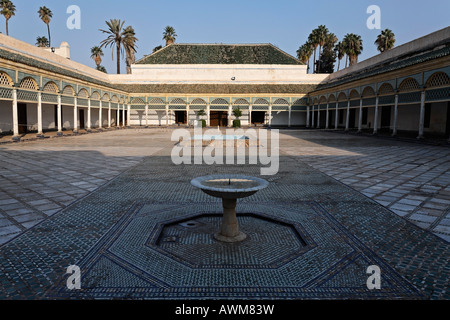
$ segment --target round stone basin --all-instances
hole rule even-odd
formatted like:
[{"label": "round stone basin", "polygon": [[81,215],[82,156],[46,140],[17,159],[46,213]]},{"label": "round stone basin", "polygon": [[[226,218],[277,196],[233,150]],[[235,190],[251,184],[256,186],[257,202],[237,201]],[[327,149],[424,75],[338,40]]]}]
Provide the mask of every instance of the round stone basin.
[{"label": "round stone basin", "polygon": [[236,204],[238,198],[244,198],[252,195],[269,185],[266,180],[254,177],[239,175],[230,175],[213,175],[196,178],[191,181],[191,184],[196,187],[201,189],[205,193],[214,197],[222,198],[223,212],[223,217],[220,232],[214,234],[214,239],[224,242],[236,242],[243,241],[247,236],[239,230],[236,214]]},{"label": "round stone basin", "polygon": [[230,175],[213,175],[196,178],[191,181],[192,185],[200,189],[204,192],[214,197],[225,199],[233,199],[244,198],[252,195],[264,188],[269,184],[266,180],[254,177],[228,174]]}]

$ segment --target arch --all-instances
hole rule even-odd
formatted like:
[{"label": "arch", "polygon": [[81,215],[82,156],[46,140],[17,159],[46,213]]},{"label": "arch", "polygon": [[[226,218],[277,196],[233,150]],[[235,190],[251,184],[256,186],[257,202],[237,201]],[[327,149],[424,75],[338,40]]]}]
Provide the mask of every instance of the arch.
[{"label": "arch", "polygon": [[438,87],[449,86],[450,84],[450,77],[444,72],[435,72],[437,73],[433,73],[428,79],[426,83],[426,87],[429,88]]},{"label": "arch", "polygon": [[216,98],[218,99],[215,99],[209,104],[214,105],[228,105],[228,103],[225,99],[221,98]]},{"label": "arch", "polygon": [[120,104],[124,104],[125,102],[125,100],[122,96],[119,101]]},{"label": "arch", "polygon": [[260,98],[259,98],[253,102],[253,105],[269,105],[269,103],[266,99]]},{"label": "arch", "polygon": [[330,94],[328,98],[328,102],[336,102],[336,96],[334,94]]},{"label": "arch", "polygon": [[185,105],[186,105],[186,101],[182,100],[184,99],[179,98],[175,98],[171,100],[170,103],[170,104]]},{"label": "arch", "polygon": [[342,101],[347,100],[347,96],[346,95],[344,92],[341,92],[338,96],[338,101]]},{"label": "arch", "polygon": [[69,85],[66,85],[63,89],[62,94],[64,95],[73,96],[75,95],[75,91],[73,87]]},{"label": "arch", "polygon": [[140,98],[135,98],[131,100],[130,104],[140,104],[145,105],[145,102]]},{"label": "arch", "polygon": [[48,81],[44,86],[42,90],[44,92],[54,93],[58,93],[59,91],[58,86],[52,81]]},{"label": "arch", "polygon": [[415,91],[420,90],[420,86],[418,82],[418,81],[413,78],[408,78],[404,80],[403,80],[399,86],[399,90],[400,92],[411,91]]},{"label": "arch", "polygon": [[12,79],[7,73],[0,71],[0,86],[12,87],[14,83]]},{"label": "arch", "polygon": [[352,100],[356,99],[360,99],[360,96],[357,90],[355,89],[351,90],[351,91],[349,95],[349,99]]},{"label": "arch", "polygon": [[91,99],[96,100],[100,100],[100,96],[99,92],[95,91],[91,94]]},{"label": "arch", "polygon": [[373,88],[369,86],[368,86],[363,89],[362,94],[361,96],[365,98],[367,97],[371,97],[375,96],[375,92]]},{"label": "arch", "polygon": [[111,102],[116,103],[120,102],[119,101],[118,97],[115,95],[114,94],[111,98]]},{"label": "arch", "polygon": [[189,104],[194,105],[205,105],[207,104],[206,101],[200,98],[197,98],[195,99]]},{"label": "arch", "polygon": [[149,105],[165,105],[165,102],[160,98],[154,98],[149,101]]},{"label": "arch", "polygon": [[83,89],[80,89],[78,93],[78,97],[83,98],[88,98],[89,96],[88,91],[86,89],[82,88]]},{"label": "arch", "polygon": [[249,103],[246,99],[242,98],[237,99],[236,102],[235,100],[233,104],[236,105],[249,105]]},{"label": "arch", "polygon": [[327,100],[325,96],[321,96],[319,102],[319,104],[326,104],[327,102]]},{"label": "arch", "polygon": [[380,87],[378,91],[379,96],[380,95],[384,95],[393,94],[395,91],[391,84],[387,83],[383,83]]},{"label": "arch", "polygon": [[288,106],[289,104],[290,103],[286,100],[282,98],[279,98],[273,102],[273,105],[284,106]]},{"label": "arch", "polygon": [[33,90],[38,90],[39,88],[37,83],[33,78],[29,77],[25,77],[21,82],[19,86],[19,88]]},{"label": "arch", "polygon": [[102,96],[101,100],[105,102],[108,102],[110,100],[110,96],[106,93]]},{"label": "arch", "polygon": [[317,105],[318,103],[318,99],[316,98],[314,98],[313,103],[313,105]]}]

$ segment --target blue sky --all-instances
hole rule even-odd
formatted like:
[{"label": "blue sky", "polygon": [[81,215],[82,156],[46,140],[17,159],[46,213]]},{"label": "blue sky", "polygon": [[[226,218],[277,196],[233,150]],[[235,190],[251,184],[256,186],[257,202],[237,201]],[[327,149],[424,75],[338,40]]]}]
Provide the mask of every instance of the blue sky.
[{"label": "blue sky", "polygon": [[[17,9],[16,16],[10,19],[10,36],[35,45],[37,36],[47,36],[47,28],[39,18],[37,12],[40,6],[45,5],[53,11],[53,18],[51,22],[52,46],[58,46],[63,41],[70,43],[72,60],[94,67],[95,63],[89,58],[90,48],[98,44],[105,37],[98,29],[106,28],[105,21],[113,18],[125,20],[127,25],[132,25],[135,29],[139,40],[137,58],[150,53],[154,47],[165,44],[162,38],[163,29],[168,25],[173,26],[178,34],[177,43],[271,43],[290,54],[296,56],[296,50],[306,41],[310,31],[322,23],[341,40],[347,32],[362,35],[364,49],[360,61],[378,54],[374,42],[380,31],[367,29],[366,22],[370,15],[366,12],[369,5],[378,5],[381,10],[381,29],[389,28],[396,34],[397,46],[450,25],[450,0],[419,1],[415,0],[369,0],[318,0],[310,1],[288,0],[230,0],[226,1],[206,0],[131,0],[127,1],[105,0],[12,0]],[[69,16],[66,12],[69,5],[78,5],[81,10],[81,30],[70,30],[65,26]],[[105,55],[102,63],[110,73],[115,73],[115,64],[112,60],[110,49],[104,49]],[[0,17],[0,32],[5,32],[4,17]]]}]

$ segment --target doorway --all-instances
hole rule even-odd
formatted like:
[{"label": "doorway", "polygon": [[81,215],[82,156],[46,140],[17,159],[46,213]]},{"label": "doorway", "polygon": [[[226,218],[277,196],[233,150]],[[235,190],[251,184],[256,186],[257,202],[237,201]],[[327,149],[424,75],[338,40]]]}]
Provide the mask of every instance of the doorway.
[{"label": "doorway", "polygon": [[388,129],[390,128],[391,120],[391,106],[382,106],[381,123],[381,129]]},{"label": "doorway", "polygon": [[85,129],[85,123],[84,110],[80,109],[79,112],[79,121],[80,125],[79,128],[81,129]]},{"label": "doorway", "polygon": [[18,106],[18,126],[19,134],[24,134],[28,132],[27,119],[27,104],[24,104],[20,103],[16,106]]},{"label": "doorway", "polygon": [[251,115],[252,123],[253,124],[264,124],[265,122],[265,116],[266,112],[262,111],[252,111]]},{"label": "doorway", "polygon": [[178,124],[186,124],[187,116],[186,111],[175,111],[175,122]]},{"label": "doorway", "polygon": [[349,118],[349,128],[355,128],[356,113],[356,109],[355,108],[351,108],[353,109],[350,109]]},{"label": "doorway", "polygon": [[228,126],[228,112],[224,111],[210,111],[210,125],[211,127],[220,126],[224,127]]}]

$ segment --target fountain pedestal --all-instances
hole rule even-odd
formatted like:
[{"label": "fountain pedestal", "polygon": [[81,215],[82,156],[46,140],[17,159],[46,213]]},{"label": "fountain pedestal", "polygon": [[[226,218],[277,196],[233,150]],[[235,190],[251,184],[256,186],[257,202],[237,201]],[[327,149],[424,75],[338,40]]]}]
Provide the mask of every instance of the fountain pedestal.
[{"label": "fountain pedestal", "polygon": [[236,209],[237,199],[251,196],[268,185],[267,181],[259,178],[239,175],[212,175],[193,179],[191,182],[192,185],[199,188],[204,192],[214,197],[222,198],[223,216],[220,231],[214,234],[214,238],[219,241],[232,243],[233,242],[238,242],[246,239],[247,235],[239,230],[239,227],[236,214]]}]

